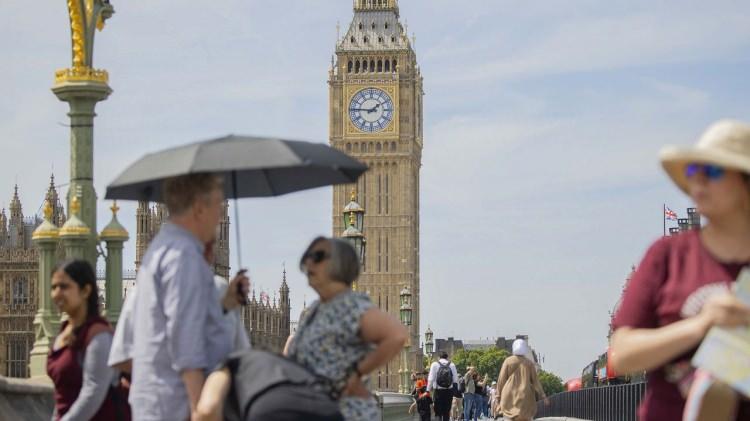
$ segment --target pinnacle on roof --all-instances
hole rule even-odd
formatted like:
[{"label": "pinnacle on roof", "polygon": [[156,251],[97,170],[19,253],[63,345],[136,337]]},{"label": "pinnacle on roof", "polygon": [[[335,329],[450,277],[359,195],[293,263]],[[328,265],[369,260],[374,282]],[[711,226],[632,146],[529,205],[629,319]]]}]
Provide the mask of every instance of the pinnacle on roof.
[{"label": "pinnacle on roof", "polygon": [[9,207],[12,213],[16,207],[20,209],[21,205],[20,200],[18,194],[18,186],[19,185],[15,184],[14,189],[14,194],[10,204]]},{"label": "pinnacle on roof", "polygon": [[289,289],[286,278],[286,272],[285,265],[284,263],[283,270],[282,281],[281,290],[284,291],[288,291]]}]

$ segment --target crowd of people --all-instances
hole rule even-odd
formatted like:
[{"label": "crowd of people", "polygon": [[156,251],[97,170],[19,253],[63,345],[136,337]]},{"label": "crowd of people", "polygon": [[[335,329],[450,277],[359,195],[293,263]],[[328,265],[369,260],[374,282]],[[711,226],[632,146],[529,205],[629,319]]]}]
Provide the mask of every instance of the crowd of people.
[{"label": "crowd of people", "polygon": [[466,373],[459,375],[455,364],[449,360],[449,355],[445,352],[440,352],[438,360],[431,364],[430,369],[422,373],[415,373],[411,376],[416,385],[411,393],[415,401],[409,411],[417,410],[422,421],[431,420],[432,414],[440,421],[469,421],[489,418],[494,419],[503,418],[508,420],[521,421],[531,420],[536,413],[537,401],[542,400],[548,402],[537,374],[537,368],[532,359],[530,350],[526,341],[518,338],[513,344],[513,354],[504,361],[497,380],[490,380],[488,373],[480,374],[476,367],[468,366]]},{"label": "crowd of people", "polygon": [[[243,420],[318,419],[305,415],[333,401],[336,416],[319,419],[376,420],[381,415],[369,387],[368,375],[397,355],[407,340],[407,331],[395,318],[373,306],[368,297],[350,288],[359,275],[359,259],[351,246],[342,240],[318,237],[303,252],[299,265],[319,297],[301,316],[297,333],[287,341],[284,361],[294,361],[293,369],[276,359],[259,368],[266,377],[302,370],[313,380],[302,385],[310,392],[291,406],[288,398],[266,399],[265,405],[278,408],[278,418],[254,418],[247,405],[237,404],[266,391],[257,385],[263,378],[238,361],[253,352],[238,313],[249,288],[249,279],[242,270],[230,281],[214,278],[210,265],[224,198],[221,178],[210,174],[194,174],[167,180],[163,192],[170,216],[148,248],[137,276],[137,289],[127,297],[116,330],[101,316],[94,270],[86,260],[68,260],[57,265],[52,272],[51,299],[67,317],[49,350],[47,371],[55,386],[55,420],[221,420],[229,407]],[[750,127],[735,121],[722,121],[708,129],[695,148],[664,150],[662,165],[678,187],[690,196],[707,223],[701,230],[659,240],[649,249],[625,291],[621,307],[614,318],[611,356],[615,369],[622,373],[648,371],[648,388],[639,414],[642,421],[721,420],[750,419],[750,402],[719,381],[691,367],[689,360],[711,327],[749,326],[750,308],[733,294],[733,284],[741,270],[750,264]],[[471,366],[461,375],[445,353],[425,373],[415,376],[414,405],[422,420],[475,420],[487,417],[524,421],[533,419],[538,401],[546,399],[525,342],[517,339],[495,382]]]}]

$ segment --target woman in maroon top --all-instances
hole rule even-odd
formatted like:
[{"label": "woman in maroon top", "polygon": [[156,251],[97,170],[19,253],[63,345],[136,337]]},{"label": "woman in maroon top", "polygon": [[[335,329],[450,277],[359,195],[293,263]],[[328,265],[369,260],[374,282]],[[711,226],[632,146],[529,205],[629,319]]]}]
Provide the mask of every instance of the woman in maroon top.
[{"label": "woman in maroon top", "polygon": [[128,418],[127,404],[123,401],[120,410],[116,410],[116,391],[111,387],[115,379],[115,372],[106,365],[112,338],[112,329],[108,322],[100,316],[100,309],[95,275],[90,263],[82,260],[70,260],[60,264],[54,269],[51,284],[51,297],[55,304],[68,316],[68,320],[62,323],[60,333],[56,338],[47,360],[47,372],[54,384],[55,412],[54,419],[63,421],[74,420],[119,420]]},{"label": "woman in maroon top", "polygon": [[[688,194],[707,223],[703,229],[661,239],[651,246],[631,279],[613,323],[615,330],[611,344],[611,358],[617,372],[628,373],[648,371],[648,388],[638,416],[643,421],[664,421],[681,420],[693,369],[690,365],[690,359],[711,326],[745,326],[750,324],[750,309],[731,294],[731,286],[742,268],[750,262],[750,126],[734,121],[720,121],[707,130],[694,148],[665,148],[661,154],[661,161],[666,171],[676,184]],[[747,402],[743,402],[736,419],[748,419],[749,414]]]}]

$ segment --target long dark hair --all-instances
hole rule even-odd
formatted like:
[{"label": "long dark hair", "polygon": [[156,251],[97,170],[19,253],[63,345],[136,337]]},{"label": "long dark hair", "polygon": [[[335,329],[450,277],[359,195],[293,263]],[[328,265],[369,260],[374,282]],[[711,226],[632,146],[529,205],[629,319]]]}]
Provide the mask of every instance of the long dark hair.
[{"label": "long dark hair", "polygon": [[89,319],[100,315],[100,309],[98,291],[95,273],[91,265],[87,261],[78,259],[71,259],[60,262],[56,265],[51,274],[62,271],[76,283],[81,290],[88,284],[91,290],[87,303],[87,314],[86,318]]}]

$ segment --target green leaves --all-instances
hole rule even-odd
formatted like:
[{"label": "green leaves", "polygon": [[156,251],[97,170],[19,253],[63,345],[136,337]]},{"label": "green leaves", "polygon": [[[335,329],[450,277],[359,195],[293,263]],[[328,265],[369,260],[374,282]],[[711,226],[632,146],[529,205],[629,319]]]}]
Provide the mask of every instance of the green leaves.
[{"label": "green leaves", "polygon": [[550,396],[557,393],[563,392],[565,389],[562,379],[556,375],[552,373],[540,370],[538,374],[540,382],[541,383],[546,395]]}]

